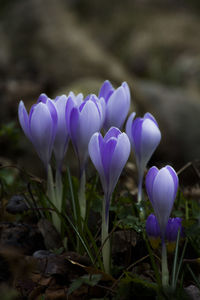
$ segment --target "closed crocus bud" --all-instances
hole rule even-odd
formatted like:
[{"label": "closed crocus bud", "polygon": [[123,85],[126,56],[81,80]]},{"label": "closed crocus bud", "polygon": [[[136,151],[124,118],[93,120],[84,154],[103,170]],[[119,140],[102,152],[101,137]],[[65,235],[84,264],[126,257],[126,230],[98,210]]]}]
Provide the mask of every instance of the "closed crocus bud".
[{"label": "closed crocus bud", "polygon": [[171,211],[173,206],[177,191],[178,187],[178,177],[174,169],[170,166],[166,166],[159,170],[155,167],[150,168],[147,174],[146,179],[146,187],[147,193],[155,212],[156,217],[160,226],[161,234],[163,241],[165,237],[166,228]]},{"label": "closed crocus bud", "polygon": [[54,104],[56,108],[58,117],[58,121],[55,139],[53,148],[57,166],[57,168],[61,169],[62,163],[67,150],[68,143],[69,139],[69,134],[67,128],[65,116],[65,111],[68,98],[66,95],[55,97]]},{"label": "closed crocus bud", "polygon": [[[67,129],[65,115],[65,111],[68,98],[66,95],[58,96],[53,100],[49,98],[48,98],[46,94],[41,94],[39,98],[38,97],[38,102],[41,102],[46,103],[49,99],[55,107],[57,112],[58,119],[56,133],[53,149],[56,161],[57,169],[61,169],[62,163],[67,150],[68,143],[69,139],[69,135]],[[70,94],[73,98],[74,97],[76,96],[71,91]]]},{"label": "closed crocus bud", "polygon": [[154,214],[150,214],[147,219],[146,222],[146,231],[150,241],[152,248],[157,249],[160,243],[160,237],[161,233],[160,232],[160,228],[157,220],[155,215]]},{"label": "closed crocus bud", "polygon": [[128,137],[125,133],[122,133],[119,129],[115,127],[111,127],[104,137],[104,139],[100,133],[95,133],[91,138],[89,145],[89,155],[99,174],[104,192],[106,201],[106,219],[107,219],[109,208],[109,200],[113,192],[118,180],[121,173],[128,159],[130,152],[130,143]]},{"label": "closed crocus bud", "polygon": [[178,217],[174,218],[169,218],[166,229],[165,237],[167,241],[167,248],[169,252],[173,252],[175,249],[178,232],[179,230],[180,232],[180,237],[183,237],[183,230],[182,223],[182,219]]},{"label": "closed crocus bud", "polygon": [[44,94],[41,94],[39,98],[37,103],[32,106],[28,115],[27,111],[24,105],[23,101],[20,101],[18,109],[18,115],[20,124],[25,134],[28,138],[33,144],[36,151],[46,167],[49,163],[51,158],[56,132],[57,126],[57,112],[55,107],[51,100]]},{"label": "closed crocus bud", "polygon": [[135,154],[136,162],[138,170],[139,177],[138,192],[138,202],[140,202],[142,197],[142,183],[145,169],[147,164],[156,148],[160,142],[161,138],[161,134],[156,121],[150,113],[146,113],[143,118],[138,118],[134,119],[135,117],[135,113],[132,113],[129,117],[126,126],[126,132],[130,140],[134,154]]},{"label": "closed crocus bud", "polygon": [[127,116],[130,106],[130,91],[127,83],[123,82],[121,86],[116,89],[114,89],[111,83],[107,80],[106,80],[100,89],[99,93],[99,97],[103,97],[105,99],[106,105],[106,113],[105,120],[103,128],[107,131],[110,127],[114,126],[120,128],[122,127]]},{"label": "closed crocus bud", "polygon": [[94,95],[90,95],[84,100],[80,99],[80,97],[75,98],[71,95],[68,100],[66,107],[66,122],[68,131],[73,145],[78,157],[81,173],[85,167],[86,162],[88,157],[88,147],[89,141],[92,135],[96,132],[101,130],[104,121],[105,115],[105,102],[103,98],[99,99]]},{"label": "closed crocus bud", "polygon": [[136,159],[137,167],[140,172],[144,172],[145,168],[153,153],[157,147],[160,142],[161,138],[161,134],[157,123],[155,119],[150,113],[146,113],[143,118],[136,118],[134,121],[135,113],[132,113],[129,118],[126,125],[126,130],[127,134],[129,137]]}]

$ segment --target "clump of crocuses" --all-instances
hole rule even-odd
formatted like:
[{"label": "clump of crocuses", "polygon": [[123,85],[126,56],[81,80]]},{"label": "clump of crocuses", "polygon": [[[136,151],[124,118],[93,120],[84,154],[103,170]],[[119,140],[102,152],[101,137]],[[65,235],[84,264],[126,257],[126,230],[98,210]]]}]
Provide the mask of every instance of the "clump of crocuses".
[{"label": "clump of crocuses", "polygon": [[[169,252],[173,252],[175,248],[177,239],[178,231],[180,231],[180,235],[182,238],[183,234],[182,219],[178,217],[174,218],[169,218],[168,221],[166,228],[165,235],[165,240],[167,244],[167,249]],[[150,214],[147,219],[146,222],[146,231],[150,241],[152,248],[156,249],[158,248],[161,241],[161,233],[159,224],[155,215],[154,214]]]}]

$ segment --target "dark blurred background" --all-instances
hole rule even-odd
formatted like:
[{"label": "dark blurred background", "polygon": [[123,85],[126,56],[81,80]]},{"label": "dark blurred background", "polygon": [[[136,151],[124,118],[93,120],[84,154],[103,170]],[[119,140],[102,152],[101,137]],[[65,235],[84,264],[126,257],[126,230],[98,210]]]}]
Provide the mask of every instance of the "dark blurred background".
[{"label": "dark blurred background", "polygon": [[132,101],[131,111],[136,110],[139,117],[147,111],[151,112],[157,119],[162,133],[162,141],[153,158],[152,163],[157,161],[172,164],[175,168],[179,168],[189,161],[199,158],[200,153],[200,0],[123,0],[0,0],[0,6],[0,108],[0,153],[1,161],[7,160],[13,163],[18,163],[28,167],[34,172],[41,168],[40,162],[19,126],[17,116],[18,104],[21,98],[28,109],[36,100],[40,93],[44,92],[52,98],[63,93],[67,93],[72,89],[76,92],[83,92],[85,95],[90,92],[98,92],[100,86],[105,79],[109,79],[116,87],[124,81],[128,83],[131,89]]}]

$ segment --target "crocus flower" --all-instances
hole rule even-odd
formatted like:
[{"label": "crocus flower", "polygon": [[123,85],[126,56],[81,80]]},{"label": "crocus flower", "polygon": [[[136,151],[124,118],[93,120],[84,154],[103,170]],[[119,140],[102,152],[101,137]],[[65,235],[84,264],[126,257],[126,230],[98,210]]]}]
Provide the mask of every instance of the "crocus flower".
[{"label": "crocus flower", "polygon": [[150,168],[147,174],[146,179],[146,187],[147,193],[152,205],[155,212],[156,217],[160,226],[162,240],[164,240],[169,217],[173,206],[177,191],[178,187],[178,177],[174,169],[170,166],[166,166],[159,170],[155,167]]},{"label": "crocus flower", "polygon": [[169,252],[173,252],[175,248],[176,244],[176,242],[179,229],[180,231],[180,236],[183,237],[183,230],[182,223],[182,219],[178,217],[174,218],[169,218],[166,229],[165,237],[167,241],[167,248]]},{"label": "crocus flower", "polygon": [[[24,132],[27,137],[33,144],[38,155],[43,162],[46,168],[50,161],[52,153],[54,141],[55,140],[57,125],[57,112],[55,107],[51,100],[46,97],[48,96],[41,94],[39,98],[37,103],[32,106],[28,115],[27,111],[24,105],[23,101],[20,101],[18,109],[18,115],[20,124]],[[42,99],[46,99],[43,102]]]},{"label": "crocus flower", "polygon": [[112,194],[116,185],[120,175],[128,159],[130,152],[130,143],[128,137],[125,133],[122,133],[119,129],[115,127],[111,127],[104,137],[104,139],[100,133],[95,133],[92,137],[89,143],[89,155],[99,174],[104,192],[106,201],[106,220],[108,216],[109,206],[109,201]]},{"label": "crocus flower", "polygon": [[103,98],[98,98],[94,95],[90,95],[84,100],[80,97],[76,98],[72,96],[68,99],[66,107],[66,122],[68,131],[76,153],[78,157],[80,166],[81,173],[84,169],[88,156],[88,147],[89,141],[92,135],[96,132],[101,130],[104,121],[105,115],[105,102]]},{"label": "crocus flower", "polygon": [[138,197],[138,201],[141,202],[142,182],[146,166],[152,155],[159,143],[161,138],[161,134],[156,121],[154,117],[150,113],[146,113],[143,118],[136,118],[134,121],[135,113],[132,113],[128,119],[126,126],[126,132],[129,138],[135,155],[139,176]]},{"label": "crocus flower", "polygon": [[152,248],[156,249],[157,248],[158,248],[160,242],[160,238],[161,232],[160,234],[160,229],[156,216],[154,214],[150,214],[147,219],[146,222],[146,231],[150,241]]},{"label": "crocus flower", "polygon": [[[53,100],[49,98],[48,98],[46,94],[41,94],[39,98],[38,97],[38,102],[41,102],[46,103],[49,99],[55,107],[57,112],[58,119],[56,131],[56,135],[55,137],[53,149],[56,161],[57,169],[61,170],[61,167],[64,157],[66,153],[69,139],[69,135],[67,129],[65,117],[65,110],[68,99],[67,95],[58,96]],[[71,91],[69,95],[73,96]]]},{"label": "crocus flower", "polygon": [[101,87],[99,93],[99,97],[103,97],[105,99],[106,105],[106,113],[105,120],[103,128],[107,131],[110,127],[114,126],[120,128],[122,127],[127,116],[130,106],[130,91],[127,83],[123,82],[121,86],[116,89],[115,90],[110,82],[111,81],[106,80]]},{"label": "crocus flower", "polygon": [[68,99],[67,95],[63,95],[55,98],[54,102],[57,112],[58,118],[58,122],[55,139],[53,148],[56,161],[57,165],[57,168],[61,168],[64,157],[66,153],[69,139],[69,134],[67,130],[65,115],[65,110]]},{"label": "crocus flower", "polygon": [[89,144],[89,155],[99,174],[104,192],[104,199],[102,209],[102,228],[101,232],[103,261],[106,272],[110,273],[110,242],[108,236],[109,215],[109,211],[110,199],[118,180],[123,168],[127,161],[130,153],[130,142],[127,135],[123,133],[116,127],[111,127],[104,137],[104,139],[100,133],[95,133],[91,138]]}]

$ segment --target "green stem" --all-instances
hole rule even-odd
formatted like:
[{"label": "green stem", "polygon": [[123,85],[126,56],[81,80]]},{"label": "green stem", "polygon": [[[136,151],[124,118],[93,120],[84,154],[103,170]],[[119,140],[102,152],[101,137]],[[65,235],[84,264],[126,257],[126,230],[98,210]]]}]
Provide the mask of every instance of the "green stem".
[{"label": "green stem", "polygon": [[[56,204],[57,204],[56,206],[60,214],[61,212],[62,214],[62,204],[63,190],[62,177],[61,173],[60,168],[58,169],[57,167],[56,172],[56,187],[55,191],[56,197]],[[59,217],[59,222],[60,224],[58,224],[59,228],[59,232],[61,232],[61,219]]]},{"label": "green stem", "polygon": [[162,245],[162,284],[164,288],[168,287],[169,283],[169,274],[168,267],[167,258],[167,254],[166,245],[164,240],[163,238]]},{"label": "green stem", "polygon": [[[50,165],[50,163],[47,168],[47,195],[52,203],[53,203],[53,205],[57,207],[57,199],[54,187],[54,183],[52,169]],[[52,220],[53,224],[58,231],[59,233],[60,231],[60,219],[58,215],[55,211],[52,211]]]},{"label": "green stem", "polygon": [[62,210],[62,205],[63,189],[62,176],[60,171],[58,168],[56,171],[56,190],[57,206],[60,213]]},{"label": "green stem", "polygon": [[141,202],[142,202],[142,186],[144,173],[143,170],[139,170],[138,177],[138,187],[137,202],[139,210],[139,215],[141,220],[144,221],[145,219],[145,214],[144,209]]},{"label": "green stem", "polygon": [[85,189],[86,179],[85,170],[83,170],[81,174],[80,181],[78,196],[79,202],[80,211],[82,220],[83,220],[83,222],[85,221],[86,211],[86,204]]},{"label": "green stem", "polygon": [[[102,249],[103,262],[105,270],[105,272],[109,274],[110,272],[110,241],[108,237],[109,218],[109,215],[106,221],[106,213],[105,209],[106,203],[106,196],[103,200],[102,213],[102,225],[101,240],[103,248]],[[105,241],[106,239],[106,243]]]}]

